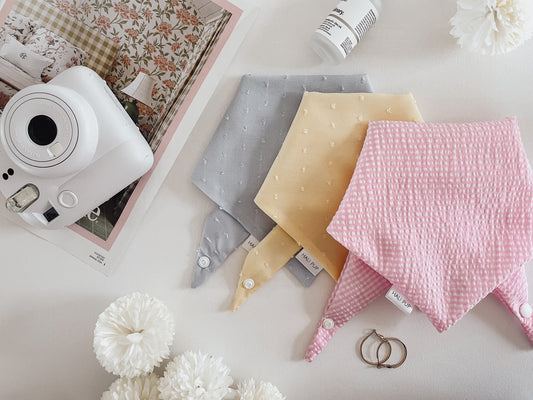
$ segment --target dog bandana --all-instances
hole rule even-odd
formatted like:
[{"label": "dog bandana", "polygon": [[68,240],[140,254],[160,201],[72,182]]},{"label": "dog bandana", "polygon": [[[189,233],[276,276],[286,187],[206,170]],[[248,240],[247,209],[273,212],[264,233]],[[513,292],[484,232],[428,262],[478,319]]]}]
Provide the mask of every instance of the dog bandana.
[{"label": "dog bandana", "polygon": [[508,119],[498,122],[463,124],[433,124],[379,121],[370,123],[365,144],[350,184],[337,213],[327,231],[350,251],[344,270],[330,298],[319,327],[305,357],[311,361],[318,355],[335,331],[374,299],[384,293],[391,285],[422,311],[440,332],[449,328],[491,291],[519,320],[529,338],[533,342],[533,329],[524,264],[531,258],[533,243],[533,177],[520,138],[516,119]]},{"label": "dog bandana", "polygon": [[[260,240],[274,227],[274,223],[254,204],[253,200],[281,146],[300,103],[304,90],[324,92],[371,92],[372,88],[367,75],[329,76],[256,76],[246,75],[242,79],[236,95],[193,173],[192,182],[219,206],[206,219],[195,266],[192,287],[197,287],[242,243],[251,235],[250,241]],[[287,266],[305,286],[309,286],[316,277],[302,266],[298,260],[288,258]]]},{"label": "dog bandana", "polygon": [[278,224],[253,251],[248,254],[243,267],[232,307],[235,311],[247,297],[261,286],[297,252],[302,248],[337,281],[348,252],[325,231],[339,205],[351,178],[359,152],[362,148],[369,120],[379,120],[383,119],[421,121],[421,117],[412,95],[306,93],[284,143],[255,200],[258,206]]}]

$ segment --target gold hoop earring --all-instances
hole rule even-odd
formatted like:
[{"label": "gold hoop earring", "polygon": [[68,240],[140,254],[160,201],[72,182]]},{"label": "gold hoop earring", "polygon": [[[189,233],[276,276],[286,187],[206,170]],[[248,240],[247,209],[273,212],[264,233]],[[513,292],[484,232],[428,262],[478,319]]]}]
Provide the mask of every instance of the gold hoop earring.
[{"label": "gold hoop earring", "polygon": [[[378,360],[378,362],[376,366],[378,368],[396,368],[402,365],[405,361],[407,357],[407,349],[405,344],[400,340],[396,338],[390,337],[384,338],[384,340],[386,340],[389,345],[389,349],[391,348],[390,343],[390,341],[394,341],[398,343],[402,346],[403,350],[403,354],[401,360],[398,362],[394,364],[385,364],[384,362],[380,362],[379,357],[379,351],[381,346],[384,342],[382,341],[378,346],[376,353]],[[388,358],[385,360],[384,361],[388,361]],[[390,354],[391,350],[389,353]]]},{"label": "gold hoop earring", "polygon": [[[407,357],[407,348],[405,344],[400,340],[396,338],[392,337],[385,337],[377,332],[374,328],[370,333],[361,340],[359,347],[359,353],[362,360],[366,363],[370,365],[376,366],[376,368],[396,368],[402,365],[405,361]],[[377,362],[375,362],[368,360],[364,357],[363,350],[364,344],[373,334],[378,338],[380,342],[376,350],[376,356]],[[391,364],[384,363],[389,360],[392,352],[392,348],[391,341],[399,344],[402,348],[402,358],[397,363]],[[385,344],[387,348],[387,352],[385,356],[380,360],[380,353],[381,347]]]},{"label": "gold hoop earring", "polygon": [[[365,337],[364,337],[360,343],[359,349],[359,353],[361,358],[365,363],[378,367],[388,360],[390,356],[392,351],[392,347],[389,342],[384,336],[380,334],[374,329]],[[377,362],[370,361],[365,358],[363,352],[363,348],[364,344],[373,334],[381,341],[377,349],[376,354],[377,358]],[[388,351],[384,358],[380,361],[379,355],[379,351],[381,347],[385,342],[388,347]]]}]

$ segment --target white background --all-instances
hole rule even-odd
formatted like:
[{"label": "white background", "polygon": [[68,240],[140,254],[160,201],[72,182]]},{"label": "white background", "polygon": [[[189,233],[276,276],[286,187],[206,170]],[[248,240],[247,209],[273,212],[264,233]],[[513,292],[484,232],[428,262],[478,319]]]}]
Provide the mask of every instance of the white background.
[{"label": "white background", "polygon": [[[335,4],[336,0],[256,0],[261,12],[155,199],[118,270],[107,278],[59,249],[4,220],[0,220],[0,399],[97,399],[115,378],[102,369],[92,351],[93,328],[98,315],[115,298],[140,289],[167,303],[178,323],[172,355],[195,348],[224,358],[236,381],[251,377],[272,381],[290,399],[416,398],[529,399],[533,397],[533,350],[517,320],[490,295],[447,332],[440,335],[421,312],[406,316],[383,298],[375,302],[339,331],[312,365],[302,359],[333,286],[333,280],[321,273],[314,286],[305,290],[286,270],[282,270],[235,313],[228,312],[245,252],[239,249],[201,288],[189,289],[195,255],[205,217],[214,205],[191,184],[189,178],[235,90],[241,76],[246,73],[269,74],[335,74],[369,73],[376,92],[398,93],[413,92],[425,120],[454,122],[497,119],[517,115],[528,156],[533,160],[533,40],[505,56],[477,56],[459,48],[448,33],[455,8],[454,0],[384,0],[384,10],[375,28],[370,32],[342,65],[324,66],[309,47],[309,36]],[[354,349],[365,331],[374,327],[384,334],[404,339],[410,353],[405,364],[397,370],[377,370],[362,363]],[[528,268],[529,279],[533,280],[533,272]]]}]

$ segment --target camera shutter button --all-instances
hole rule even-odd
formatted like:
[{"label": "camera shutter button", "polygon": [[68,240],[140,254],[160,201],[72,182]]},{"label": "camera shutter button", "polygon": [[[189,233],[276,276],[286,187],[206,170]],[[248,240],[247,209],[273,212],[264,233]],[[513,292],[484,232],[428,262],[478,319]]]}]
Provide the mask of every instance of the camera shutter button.
[{"label": "camera shutter button", "polygon": [[78,199],[77,195],[71,191],[67,190],[61,192],[58,196],[58,201],[60,205],[66,208],[72,208],[78,205],[79,200]]}]

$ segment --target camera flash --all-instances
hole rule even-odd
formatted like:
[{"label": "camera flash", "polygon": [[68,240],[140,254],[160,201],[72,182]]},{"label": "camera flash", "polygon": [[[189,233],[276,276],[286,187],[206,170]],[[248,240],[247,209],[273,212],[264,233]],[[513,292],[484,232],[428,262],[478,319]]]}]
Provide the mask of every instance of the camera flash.
[{"label": "camera flash", "polygon": [[39,198],[39,190],[35,185],[31,184],[27,184],[20,189],[14,194],[7,199],[6,203],[6,207],[9,211],[17,213],[21,213],[25,210]]}]

